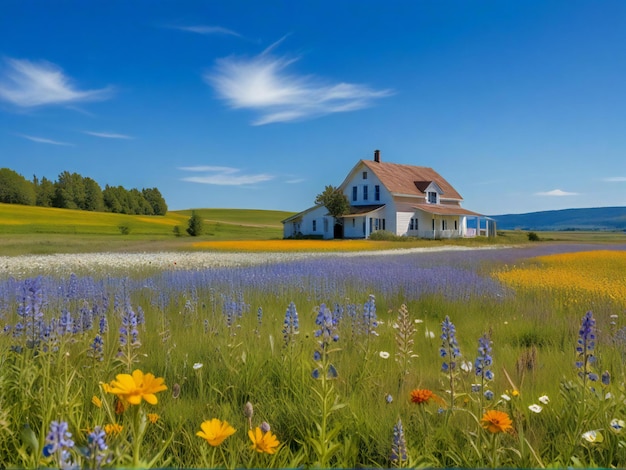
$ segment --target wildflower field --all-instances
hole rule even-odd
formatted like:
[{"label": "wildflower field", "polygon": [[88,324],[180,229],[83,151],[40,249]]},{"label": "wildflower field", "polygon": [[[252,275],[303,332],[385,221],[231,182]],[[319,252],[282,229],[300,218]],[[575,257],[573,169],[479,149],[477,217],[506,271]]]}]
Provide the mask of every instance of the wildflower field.
[{"label": "wildflower field", "polygon": [[626,398],[624,363],[626,356],[626,245],[539,244],[522,248],[413,252],[278,256],[237,255],[230,264],[224,254],[212,267],[179,253],[177,258],[142,255],[111,263],[97,257],[73,258],[23,258],[32,266],[17,266],[14,260],[0,259],[0,468],[176,468],[417,467],[625,467],[626,458]]}]

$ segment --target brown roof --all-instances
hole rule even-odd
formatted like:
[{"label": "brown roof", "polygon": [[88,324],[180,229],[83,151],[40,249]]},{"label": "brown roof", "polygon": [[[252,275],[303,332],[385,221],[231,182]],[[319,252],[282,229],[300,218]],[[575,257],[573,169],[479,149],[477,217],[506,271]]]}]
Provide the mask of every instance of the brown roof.
[{"label": "brown roof", "polygon": [[481,216],[483,215],[460,207],[455,205],[427,204],[417,204],[412,207],[421,210],[425,212],[437,215],[466,215]]},{"label": "brown roof", "polygon": [[385,206],[384,204],[377,204],[375,205],[368,205],[350,206],[350,210],[348,214],[347,214],[342,217],[348,217],[352,215],[361,215],[369,213]]},{"label": "brown roof", "polygon": [[381,182],[391,193],[396,194],[424,196],[424,191],[430,182],[436,183],[443,190],[442,198],[447,199],[451,199],[462,200],[461,195],[440,175],[432,168],[374,161],[375,160],[361,160],[361,162],[371,170],[379,178]]}]

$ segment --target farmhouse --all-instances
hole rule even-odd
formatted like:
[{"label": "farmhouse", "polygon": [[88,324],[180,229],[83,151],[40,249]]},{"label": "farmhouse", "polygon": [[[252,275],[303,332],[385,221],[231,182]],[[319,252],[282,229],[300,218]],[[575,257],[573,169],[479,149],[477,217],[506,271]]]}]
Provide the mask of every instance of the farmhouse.
[{"label": "farmhouse", "polygon": [[304,236],[319,236],[325,239],[340,238],[369,238],[373,232],[384,230],[397,235],[434,239],[483,236],[495,236],[495,222],[487,217],[461,207],[462,197],[444,178],[431,168],[382,162],[380,151],[376,149],[373,160],[359,160],[338,188],[350,201],[350,212],[335,220],[323,205],[314,206],[282,221],[285,238]]}]

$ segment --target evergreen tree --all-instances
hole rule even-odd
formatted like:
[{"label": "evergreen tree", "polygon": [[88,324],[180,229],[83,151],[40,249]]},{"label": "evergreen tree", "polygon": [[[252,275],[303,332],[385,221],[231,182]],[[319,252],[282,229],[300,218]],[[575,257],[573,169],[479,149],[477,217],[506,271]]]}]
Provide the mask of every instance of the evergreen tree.
[{"label": "evergreen tree", "polygon": [[186,230],[189,235],[194,236],[198,236],[202,234],[203,230],[203,219],[194,211],[192,211],[192,214],[188,222],[188,227]]}]

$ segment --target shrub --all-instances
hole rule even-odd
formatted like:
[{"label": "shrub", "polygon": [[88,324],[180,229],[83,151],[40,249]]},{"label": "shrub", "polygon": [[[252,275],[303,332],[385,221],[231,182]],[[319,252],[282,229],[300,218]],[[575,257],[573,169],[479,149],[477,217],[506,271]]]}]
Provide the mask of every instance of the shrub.
[{"label": "shrub", "polygon": [[118,228],[121,234],[126,235],[128,235],[131,231],[131,229],[129,225],[125,223],[122,223],[118,225]]},{"label": "shrub", "polygon": [[539,241],[540,239],[540,237],[534,232],[528,232],[527,236],[529,241]]}]

